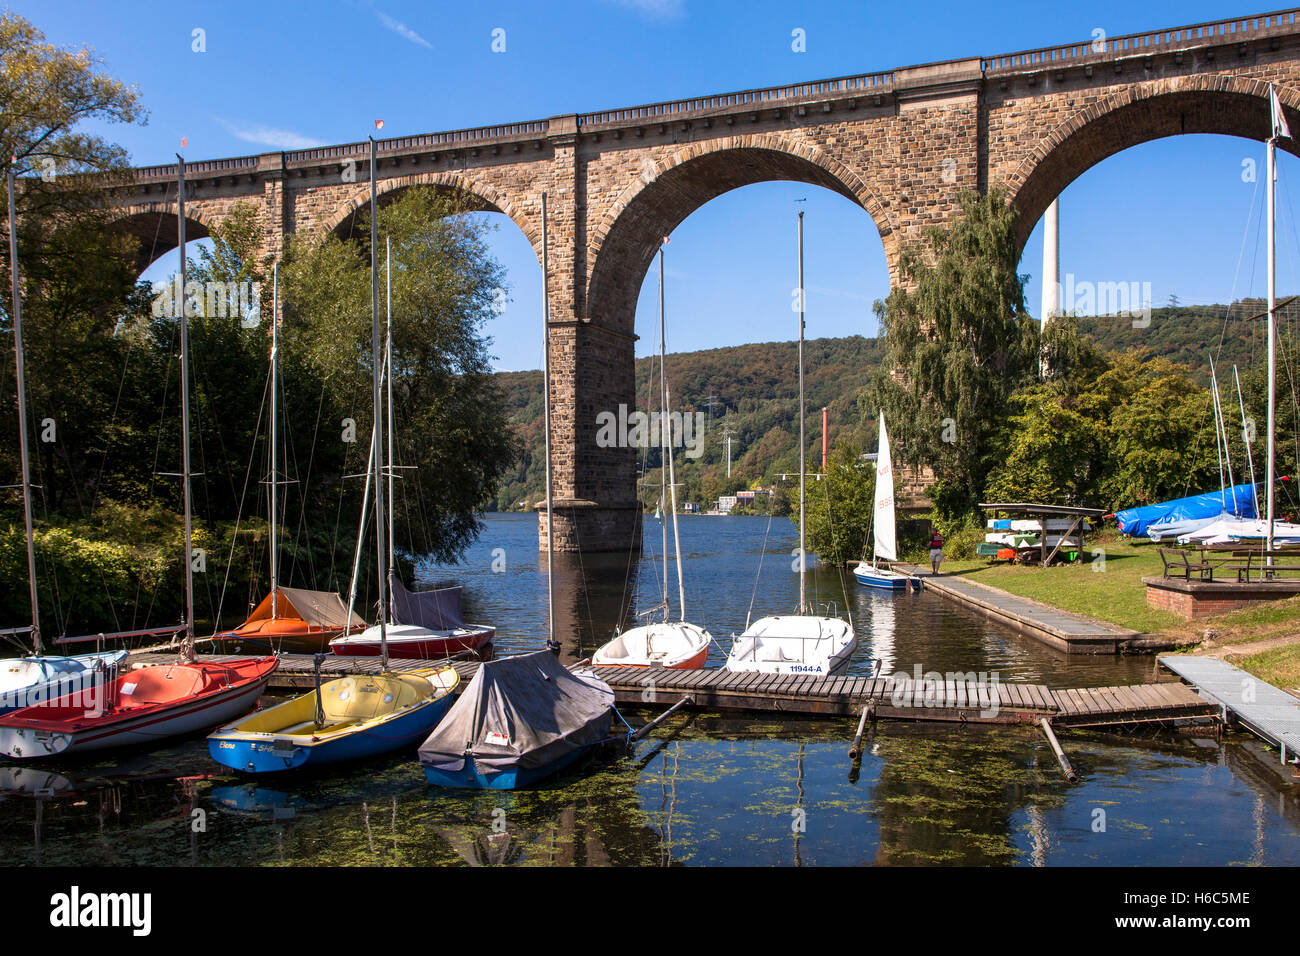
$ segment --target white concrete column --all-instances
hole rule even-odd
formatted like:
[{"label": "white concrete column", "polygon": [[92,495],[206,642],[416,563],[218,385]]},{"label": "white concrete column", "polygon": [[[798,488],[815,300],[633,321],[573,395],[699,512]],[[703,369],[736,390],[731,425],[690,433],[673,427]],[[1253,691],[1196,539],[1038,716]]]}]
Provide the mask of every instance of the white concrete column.
[{"label": "white concrete column", "polygon": [[1059,237],[1059,199],[1054,199],[1045,212],[1043,220],[1044,224],[1041,321],[1045,323],[1051,318],[1062,315],[1061,305]]}]

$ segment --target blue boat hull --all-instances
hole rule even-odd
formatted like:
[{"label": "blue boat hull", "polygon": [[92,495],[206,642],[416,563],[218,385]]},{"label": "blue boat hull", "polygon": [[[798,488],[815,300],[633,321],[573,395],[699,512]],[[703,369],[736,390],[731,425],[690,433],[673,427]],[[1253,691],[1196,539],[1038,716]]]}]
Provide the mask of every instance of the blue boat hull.
[{"label": "blue boat hull", "polygon": [[416,744],[427,736],[452,706],[453,694],[446,694],[441,698],[367,730],[307,744],[294,743],[286,737],[277,742],[266,735],[246,739],[223,737],[209,737],[209,753],[214,760],[232,769],[247,773],[268,773],[366,759]]},{"label": "blue boat hull", "polygon": [[472,756],[466,757],[464,768],[457,772],[444,771],[428,766],[424,767],[428,784],[447,788],[497,790],[513,790],[529,786],[542,780],[573,764],[589,752],[595,744],[572,752],[546,765],[536,768],[517,768],[486,776],[481,772]]},{"label": "blue boat hull", "polygon": [[861,572],[854,570],[854,576],[859,583],[865,586],[886,590],[905,590],[913,583],[912,579],[905,577],[897,577],[891,576],[887,577],[875,575],[869,572]]}]

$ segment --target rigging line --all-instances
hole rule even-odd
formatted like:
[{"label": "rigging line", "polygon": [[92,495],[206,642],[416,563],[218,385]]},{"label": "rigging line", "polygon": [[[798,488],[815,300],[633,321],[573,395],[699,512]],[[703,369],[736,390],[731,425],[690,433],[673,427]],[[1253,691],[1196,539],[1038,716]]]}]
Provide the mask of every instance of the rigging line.
[{"label": "rigging line", "polygon": [[[226,567],[213,620],[214,634],[221,628],[221,618],[230,575],[239,541],[239,531],[249,483],[260,437],[267,396],[270,385],[270,370],[268,366],[259,412],[254,431],[255,437],[251,449],[240,499]],[[276,476],[272,475],[272,484],[268,486],[270,493],[274,493]],[[250,588],[255,576],[250,572]]]},{"label": "rigging line", "polygon": [[[768,520],[766,524],[763,540],[760,550],[760,556],[754,585],[751,594],[751,600],[747,614],[745,628],[748,629],[759,582],[760,578],[773,516],[773,510],[769,508]],[[801,561],[803,557],[801,554]]]},{"label": "rigging line", "polygon": [[[319,437],[320,425],[322,419],[325,394],[325,387],[323,383],[318,403],[318,409],[314,425],[307,471],[303,484],[299,490],[300,501],[299,534],[295,539],[295,552],[302,541],[307,535],[306,519],[309,488],[314,468],[314,457]],[[315,589],[318,580],[315,565],[315,553],[309,543],[304,545],[307,556],[309,574]],[[296,567],[298,554],[294,555],[294,567]],[[295,454],[295,464],[297,459]]]},{"label": "rigging line", "polygon": [[[157,481],[162,444],[163,430],[167,415],[167,401],[169,396],[172,370],[175,358],[176,338],[178,334],[178,324],[168,323],[171,333],[165,340],[166,356],[161,400],[159,404],[159,420],[156,432],[154,458],[146,486],[146,500],[154,501],[154,488]],[[133,614],[130,629],[134,630],[142,626],[139,616],[141,592],[143,588],[143,579],[137,574],[136,579],[137,584],[136,593],[132,604]],[[155,584],[149,606],[144,621],[148,621],[157,598],[159,584]],[[156,331],[156,327],[151,324],[150,331],[152,336]],[[158,345],[156,334],[153,341]]]}]

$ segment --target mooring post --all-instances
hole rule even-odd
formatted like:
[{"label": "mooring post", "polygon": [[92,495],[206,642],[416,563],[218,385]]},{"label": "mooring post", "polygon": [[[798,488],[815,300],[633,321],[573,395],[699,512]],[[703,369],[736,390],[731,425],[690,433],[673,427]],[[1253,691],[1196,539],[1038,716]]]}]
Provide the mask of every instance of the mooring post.
[{"label": "mooring post", "polygon": [[1049,719],[1045,717],[1040,719],[1040,724],[1068,781],[1075,781],[1077,776],[1059,743],[1052,729]]},{"label": "mooring post", "polygon": [[863,707],[856,733],[849,751],[849,755],[850,759],[858,759],[861,755],[861,744],[870,708],[869,704]]}]

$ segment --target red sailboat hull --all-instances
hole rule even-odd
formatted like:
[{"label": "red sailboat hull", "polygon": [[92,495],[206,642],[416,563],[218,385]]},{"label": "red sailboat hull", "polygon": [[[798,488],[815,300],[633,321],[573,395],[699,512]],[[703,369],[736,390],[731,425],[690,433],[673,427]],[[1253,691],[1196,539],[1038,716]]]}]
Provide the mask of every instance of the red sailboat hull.
[{"label": "red sailboat hull", "polygon": [[50,703],[25,708],[0,717],[0,755],[26,759],[150,743],[214,727],[252,710],[279,662],[275,656],[218,663],[212,662],[181,663],[142,668],[126,672],[96,692],[73,694]]}]

